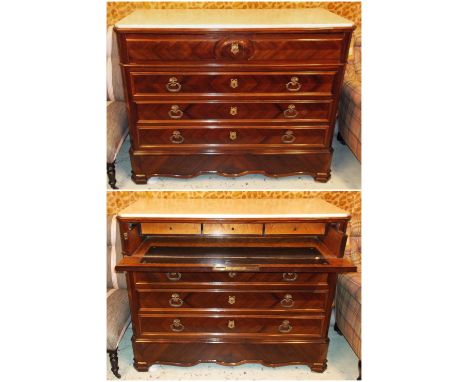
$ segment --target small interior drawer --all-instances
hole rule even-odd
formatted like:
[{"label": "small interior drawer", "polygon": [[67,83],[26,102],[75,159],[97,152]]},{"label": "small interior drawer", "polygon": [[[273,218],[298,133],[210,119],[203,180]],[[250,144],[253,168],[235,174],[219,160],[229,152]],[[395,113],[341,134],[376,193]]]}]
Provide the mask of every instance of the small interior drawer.
[{"label": "small interior drawer", "polygon": [[203,229],[203,234],[210,235],[262,235],[263,228],[263,224],[204,224]]},{"label": "small interior drawer", "polygon": [[141,232],[143,235],[148,234],[201,234],[201,225],[194,223],[141,223]]},{"label": "small interior drawer", "polygon": [[326,225],[323,223],[273,223],[269,224],[265,224],[265,235],[286,234],[295,234],[299,235],[304,234],[324,234]]}]

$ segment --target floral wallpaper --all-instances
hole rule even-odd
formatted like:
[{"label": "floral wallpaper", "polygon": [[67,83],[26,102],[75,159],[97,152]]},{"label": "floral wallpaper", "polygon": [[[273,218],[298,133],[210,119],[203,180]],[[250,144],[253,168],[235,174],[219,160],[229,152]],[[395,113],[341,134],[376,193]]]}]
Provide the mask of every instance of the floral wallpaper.
[{"label": "floral wallpaper", "polygon": [[290,2],[286,1],[280,2],[244,2],[241,1],[237,2],[107,2],[107,26],[112,25],[132,12],[137,9],[197,9],[201,8],[212,9],[250,9],[265,8],[269,9],[294,8],[324,8],[329,10],[334,13],[353,21],[359,29],[361,25],[361,2]]},{"label": "floral wallpaper", "polygon": [[107,191],[107,214],[115,214],[129,205],[142,198],[173,199],[189,198],[196,199],[201,199],[205,198],[214,199],[229,199],[233,198],[237,199],[258,198],[280,199],[303,198],[320,198],[350,212],[353,216],[360,217],[361,211],[361,193],[358,191],[318,191],[316,192],[300,191],[234,191],[134,191]]}]

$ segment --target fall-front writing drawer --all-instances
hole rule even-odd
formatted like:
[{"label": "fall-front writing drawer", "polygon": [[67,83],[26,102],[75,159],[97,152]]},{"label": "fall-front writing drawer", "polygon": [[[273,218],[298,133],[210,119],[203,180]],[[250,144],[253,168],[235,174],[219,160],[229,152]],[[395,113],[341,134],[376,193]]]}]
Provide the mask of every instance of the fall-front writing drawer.
[{"label": "fall-front writing drawer", "polygon": [[231,122],[238,120],[270,120],[277,119],[285,122],[290,121],[305,120],[313,122],[329,122],[331,117],[331,112],[333,104],[332,100],[324,100],[265,102],[247,100],[242,102],[199,102],[195,103],[175,102],[165,102],[141,101],[135,102],[135,106],[137,119],[137,123],[153,123],[161,121],[165,122],[170,121],[179,122],[189,120],[194,124],[197,120],[206,124],[206,120],[225,120]]},{"label": "fall-front writing drawer", "polygon": [[247,93],[243,96],[258,93],[270,93],[299,94],[303,95],[307,93],[313,95],[330,96],[335,93],[335,86],[337,71],[322,71],[278,73],[259,72],[249,73],[235,72],[231,73],[213,72],[204,74],[185,72],[162,73],[144,72],[129,72],[131,91],[134,96],[167,95],[183,95],[196,93],[197,95],[211,97],[213,93],[229,95],[235,93]]},{"label": "fall-front writing drawer", "polygon": [[328,293],[328,289],[323,287],[306,290],[287,290],[281,291],[235,290],[224,291],[200,290],[187,290],[174,288],[172,291],[165,289],[160,290],[142,289],[137,289],[137,296],[140,309],[189,309],[193,308],[200,309],[263,309],[267,310],[272,309],[312,309],[318,311],[324,311]]},{"label": "fall-front writing drawer", "polygon": [[265,235],[276,235],[274,234],[282,235],[290,235],[288,234],[297,235],[311,235],[309,234],[318,235],[316,234],[322,235],[325,233],[326,225],[325,223],[266,223],[265,226]]},{"label": "fall-front writing drawer", "polygon": [[292,334],[305,334],[320,337],[323,333],[325,325],[325,318],[322,316],[311,317],[307,316],[277,316],[237,315],[217,317],[188,315],[184,314],[174,315],[157,315],[138,313],[139,325],[142,335],[153,335],[174,333],[179,334],[213,334],[226,335],[238,333],[242,333],[275,334],[279,335]]},{"label": "fall-front writing drawer", "polygon": [[178,128],[164,129],[145,126],[138,127],[138,140],[140,148],[162,145],[182,146],[191,145],[251,145],[264,144],[285,146],[303,144],[318,147],[324,147],[326,143],[327,126],[317,126],[314,128],[298,128],[296,127],[288,129],[283,128],[279,129],[245,128],[186,128],[182,127]]},{"label": "fall-front writing drawer", "polygon": [[339,63],[344,61],[344,54],[346,47],[344,33],[295,33],[265,34],[205,33],[201,34],[193,33],[189,35],[179,34],[164,35],[150,32],[144,34],[128,33],[123,36],[123,48],[121,55],[124,63],[135,64],[145,64],[162,62],[182,61],[206,63],[210,61],[239,62],[246,64],[258,62],[272,62],[285,61],[293,59],[297,62],[318,63]]},{"label": "fall-front writing drawer", "polygon": [[279,283],[286,285],[292,285],[296,283],[307,283],[313,285],[326,285],[328,276],[326,273],[314,273],[276,272],[241,272],[232,271],[228,272],[134,272],[135,283],[139,287],[148,286],[152,284],[167,283],[175,284],[184,283],[235,283]]}]

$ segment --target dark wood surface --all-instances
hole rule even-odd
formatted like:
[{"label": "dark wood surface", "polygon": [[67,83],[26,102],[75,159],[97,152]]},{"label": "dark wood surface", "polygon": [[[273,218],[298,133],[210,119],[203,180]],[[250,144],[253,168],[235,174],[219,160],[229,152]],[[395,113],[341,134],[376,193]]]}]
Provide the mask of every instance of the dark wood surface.
[{"label": "dark wood surface", "polygon": [[[117,29],[120,56],[130,125],[132,178],[136,183],[143,184],[152,176],[192,177],[205,173],[234,177],[254,173],[270,176],[311,175],[318,182],[328,182],[333,151],[331,146],[339,96],[353,27],[345,28],[304,29],[295,28],[255,30],[249,29],[194,30],[184,29]],[[237,44],[233,54],[233,43]]]},{"label": "dark wood surface", "polygon": [[[115,270],[126,272],[133,327],[134,367],[145,372],[153,363],[188,366],[203,362],[214,362],[224,365],[235,365],[251,362],[272,366],[303,364],[318,372],[325,371],[328,346],[328,329],[338,273],[357,271],[356,267],[343,257],[348,217],[340,218],[323,218],[300,219],[286,218],[262,219],[171,219],[148,217],[119,218],[124,256]],[[217,232],[216,236],[204,234],[205,225],[208,232]]]}]

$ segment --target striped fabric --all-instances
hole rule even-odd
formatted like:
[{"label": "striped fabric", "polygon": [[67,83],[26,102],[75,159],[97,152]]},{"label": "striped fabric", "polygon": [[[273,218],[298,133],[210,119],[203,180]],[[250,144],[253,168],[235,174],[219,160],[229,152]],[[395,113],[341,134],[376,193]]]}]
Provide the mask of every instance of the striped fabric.
[{"label": "striped fabric", "polygon": [[348,239],[348,243],[345,252],[345,257],[349,258],[358,268],[358,272],[339,275],[336,291],[335,304],[335,310],[336,322],[339,328],[347,340],[359,359],[361,359],[361,221],[359,216],[353,216],[349,226]]},{"label": "striped fabric", "polygon": [[116,350],[123,335],[130,322],[130,311],[127,290],[125,289],[110,289],[107,293],[107,350]]},{"label": "striped fabric", "polygon": [[351,273],[347,274],[339,275],[336,292],[335,307],[336,322],[339,328],[356,354],[359,359],[361,359],[361,273]]},{"label": "striped fabric", "polygon": [[339,106],[338,120],[340,133],[346,143],[359,161],[361,161],[361,34],[360,30],[356,30],[354,34],[352,43],[353,45],[352,53],[349,57],[346,69],[344,82],[341,96]]},{"label": "striped fabric", "polygon": [[128,121],[125,103],[121,101],[109,101],[107,107],[107,163],[113,163],[128,133]]}]

